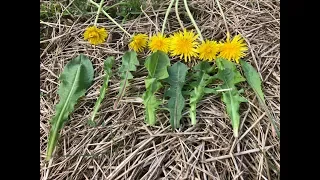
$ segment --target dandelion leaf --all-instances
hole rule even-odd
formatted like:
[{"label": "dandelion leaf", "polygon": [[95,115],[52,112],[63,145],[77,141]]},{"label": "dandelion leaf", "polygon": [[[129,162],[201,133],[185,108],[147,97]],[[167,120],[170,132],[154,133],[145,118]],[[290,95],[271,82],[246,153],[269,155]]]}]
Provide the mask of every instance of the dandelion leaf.
[{"label": "dandelion leaf", "polygon": [[103,80],[103,84],[101,88],[100,89],[100,93],[98,98],[96,102],[95,103],[93,111],[91,118],[88,122],[89,125],[93,125],[94,126],[96,124],[94,120],[97,112],[100,107],[100,105],[105,96],[108,87],[108,83],[112,72],[112,67],[114,63],[114,58],[113,56],[109,56],[104,62],[104,70],[105,74]]},{"label": "dandelion leaf", "polygon": [[142,97],[143,99],[143,103],[145,107],[145,122],[150,125],[154,125],[156,122],[156,111],[158,107],[161,103],[161,101],[156,98],[155,94],[162,86],[160,80],[166,79],[169,76],[167,68],[170,66],[170,60],[168,56],[164,52],[160,51],[157,51],[148,56],[145,62],[145,66],[148,71],[148,76],[145,81],[146,91],[143,95]]},{"label": "dandelion leaf", "polygon": [[170,122],[171,126],[175,129],[180,127],[180,120],[182,116],[182,111],[185,105],[185,99],[182,94],[182,89],[185,83],[186,76],[188,69],[188,67],[184,64],[180,62],[176,62],[176,63],[168,68],[169,77],[166,79],[170,86],[166,92],[165,95],[169,97],[168,106],[168,107],[170,114]]},{"label": "dandelion leaf", "polygon": [[117,98],[114,104],[114,108],[115,110],[118,106],[119,101],[120,101],[125,93],[126,87],[128,86],[129,82],[128,80],[133,79],[133,75],[131,73],[132,71],[136,71],[136,66],[139,65],[139,62],[137,58],[137,53],[134,51],[128,51],[123,55],[122,60],[122,64],[120,68],[119,69],[119,74],[121,79],[119,91]]},{"label": "dandelion leaf", "polygon": [[278,137],[280,137],[280,133],[275,123],[275,118],[271,112],[269,110],[265,102],[265,100],[264,95],[262,90],[261,81],[260,77],[258,73],[252,65],[242,60],[240,60],[240,63],[244,72],[245,78],[246,76],[247,81],[250,86],[254,91],[258,98],[260,105],[263,107],[267,114],[269,118],[269,119],[273,126],[276,132]]},{"label": "dandelion leaf", "polygon": [[201,61],[200,63],[193,67],[192,81],[190,84],[192,90],[190,94],[190,116],[192,125],[196,125],[196,107],[198,102],[202,99],[205,94],[212,93],[216,93],[215,89],[206,88],[207,85],[211,83],[214,79],[213,77],[208,74],[206,74],[210,72],[211,66],[208,61]]},{"label": "dandelion leaf", "polygon": [[248,101],[239,94],[243,91],[242,90],[238,91],[235,85],[240,82],[245,81],[245,78],[241,76],[241,75],[239,71],[238,72],[234,63],[224,59],[220,58],[216,60],[218,68],[218,72],[216,76],[219,79],[223,81],[223,84],[218,87],[218,89],[223,90],[222,93],[222,101],[225,103],[228,115],[231,120],[231,123],[233,128],[234,136],[238,138],[238,134],[240,122],[239,108],[241,102],[246,102]]},{"label": "dandelion leaf", "polygon": [[60,100],[55,109],[55,114],[51,122],[51,127],[49,135],[47,151],[46,160],[50,160],[53,152],[57,143],[60,131],[66,122],[70,113],[74,110],[74,107],[80,97],[84,96],[87,89],[91,85],[93,80],[94,72],[92,64],[88,58],[83,55],[79,55],[79,56],[70,61],[65,67],[59,79],[60,81],[58,92]]}]

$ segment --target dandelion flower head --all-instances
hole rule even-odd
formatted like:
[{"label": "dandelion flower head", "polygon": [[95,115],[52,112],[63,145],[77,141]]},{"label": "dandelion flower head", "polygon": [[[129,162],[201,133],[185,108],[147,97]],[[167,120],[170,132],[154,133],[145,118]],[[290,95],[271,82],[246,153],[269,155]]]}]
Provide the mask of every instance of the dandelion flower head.
[{"label": "dandelion flower head", "polygon": [[245,53],[248,49],[245,43],[243,37],[242,39],[240,35],[236,35],[231,41],[230,39],[230,35],[228,31],[226,42],[220,44],[220,53],[218,56],[231,61],[235,61],[237,63],[239,63],[239,59],[245,56]]},{"label": "dandelion flower head", "polygon": [[184,58],[185,62],[190,61],[191,61],[191,57],[197,57],[197,47],[199,43],[195,40],[199,37],[192,31],[187,31],[185,28],[183,32],[180,31],[173,34],[170,38],[170,47],[171,55],[174,56],[180,56],[180,60]]},{"label": "dandelion flower head", "polygon": [[84,33],[84,40],[88,40],[90,44],[96,45],[104,43],[108,35],[106,29],[104,28],[97,28],[96,26],[92,26],[87,28],[86,29]]},{"label": "dandelion flower head", "polygon": [[149,42],[148,45],[151,51],[154,52],[158,50],[162,51],[166,53],[170,50],[169,49],[170,42],[169,38],[166,38],[165,35],[164,35],[160,33],[156,33],[158,34],[154,35],[151,37]]},{"label": "dandelion flower head", "polygon": [[129,44],[129,48],[132,49],[137,52],[140,52],[146,47],[147,43],[148,36],[145,34],[137,34],[133,36],[131,42]]},{"label": "dandelion flower head", "polygon": [[203,60],[211,61],[216,58],[217,54],[219,50],[219,44],[215,41],[205,40],[207,41],[203,41],[202,44],[200,44],[198,48],[199,56],[200,59]]}]

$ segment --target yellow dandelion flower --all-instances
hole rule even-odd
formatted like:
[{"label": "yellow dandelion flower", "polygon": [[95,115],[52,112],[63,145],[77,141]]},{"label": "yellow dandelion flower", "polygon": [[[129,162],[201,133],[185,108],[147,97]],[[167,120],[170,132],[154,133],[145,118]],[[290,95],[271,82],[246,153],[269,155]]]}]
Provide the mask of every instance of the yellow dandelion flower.
[{"label": "yellow dandelion flower", "polygon": [[198,47],[199,57],[201,60],[206,60],[211,61],[216,58],[217,54],[219,50],[219,45],[216,41],[212,41],[206,40],[205,42],[201,42],[203,43]]},{"label": "yellow dandelion flower", "polygon": [[92,26],[87,28],[86,29],[84,33],[84,40],[88,40],[90,44],[96,45],[104,43],[108,35],[106,29],[104,28],[97,28],[96,26]]},{"label": "yellow dandelion flower", "polygon": [[129,44],[129,48],[132,49],[137,52],[140,52],[146,47],[147,43],[148,36],[145,34],[136,34],[138,35],[134,35],[130,43]]},{"label": "yellow dandelion flower", "polygon": [[191,61],[191,57],[196,57],[198,56],[197,51],[198,53],[197,47],[199,43],[195,40],[199,37],[192,31],[186,31],[185,28],[183,32],[180,31],[176,33],[170,37],[170,44],[171,42],[169,49],[170,47],[171,55],[174,56],[180,56],[180,60],[181,59],[184,57],[185,62],[190,61]]},{"label": "yellow dandelion flower", "polygon": [[154,35],[151,37],[149,42],[148,45],[151,51],[154,52],[158,50],[162,51],[166,53],[169,51],[170,40],[160,33],[157,33],[157,35]]},{"label": "yellow dandelion flower", "polygon": [[244,39],[242,39],[240,35],[236,35],[230,42],[230,35],[231,34],[227,33],[227,37],[226,42],[220,44],[220,53],[218,57],[221,57],[231,61],[232,60],[236,62],[237,63],[239,63],[239,59],[245,56],[245,53],[248,49],[244,41]]}]

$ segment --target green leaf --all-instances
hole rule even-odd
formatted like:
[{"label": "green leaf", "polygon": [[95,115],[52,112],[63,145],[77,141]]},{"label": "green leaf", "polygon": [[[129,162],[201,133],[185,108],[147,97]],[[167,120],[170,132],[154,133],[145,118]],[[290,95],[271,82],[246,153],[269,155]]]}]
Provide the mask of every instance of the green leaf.
[{"label": "green leaf", "polygon": [[133,76],[130,71],[136,71],[136,66],[139,65],[139,62],[137,58],[137,53],[134,51],[128,51],[123,55],[122,60],[122,64],[120,68],[119,67],[119,72],[121,79],[119,93],[113,107],[115,110],[118,106],[119,101],[120,101],[125,93],[125,90],[129,83],[128,81],[129,79],[133,79]]},{"label": "green leaf", "polygon": [[168,78],[169,76],[167,69],[170,64],[170,60],[168,56],[168,55],[163,52],[159,51],[157,51],[148,56],[145,63],[145,66],[149,73],[147,78],[145,81],[146,91],[143,95],[142,97],[143,99],[143,103],[145,107],[145,122],[150,125],[154,125],[156,122],[156,111],[161,103],[161,101],[156,98],[155,94],[162,86],[160,82],[159,83],[160,80]]},{"label": "green leaf", "polygon": [[211,65],[206,61],[201,61],[200,63],[193,67],[194,74],[193,72],[192,76],[192,80],[193,80],[190,84],[192,90],[190,94],[190,116],[192,125],[196,125],[196,108],[197,104],[203,97],[206,93],[216,93],[216,91],[212,89],[206,88],[207,85],[211,83],[214,79],[213,77],[208,74],[211,70]]},{"label": "green leaf", "polygon": [[242,60],[240,60],[240,63],[244,72],[244,74],[246,78],[248,83],[254,91],[258,98],[260,105],[263,107],[267,114],[269,118],[269,119],[273,126],[276,132],[278,137],[280,137],[280,133],[275,123],[275,118],[271,112],[269,110],[265,102],[264,93],[263,95],[261,84],[261,80],[259,75],[257,71],[248,63]]},{"label": "green leaf", "polygon": [[218,58],[216,61],[217,62],[218,70],[218,74],[215,76],[224,82],[224,83],[217,88],[221,90],[225,90],[226,91],[222,91],[222,101],[225,103],[228,115],[231,120],[231,123],[233,128],[234,136],[238,138],[238,134],[240,122],[239,107],[241,102],[246,102],[248,101],[244,98],[240,96],[241,89],[239,92],[235,85],[240,82],[245,81],[245,80],[237,70],[235,65],[234,63],[227,60]]},{"label": "green leaf", "polygon": [[253,89],[257,95],[260,100],[264,103],[265,103],[264,95],[261,88],[261,82],[260,77],[257,71],[248,63],[242,60],[240,60],[240,63],[244,72],[244,74],[246,78],[248,83]]},{"label": "green leaf", "polygon": [[168,68],[169,77],[168,77],[167,81],[170,85],[169,89],[166,91],[165,95],[170,97],[169,101],[168,102],[168,107],[170,114],[170,121],[171,125],[174,129],[180,127],[180,120],[182,116],[182,111],[185,105],[185,100],[183,96],[182,95],[182,89],[185,83],[185,80],[188,69],[188,67],[184,64],[180,62],[176,62],[175,64]]},{"label": "green leaf", "polygon": [[70,113],[74,110],[74,107],[80,97],[84,96],[87,89],[92,84],[94,72],[91,61],[87,57],[83,55],[79,55],[79,56],[69,62],[65,67],[59,79],[61,81],[58,92],[60,99],[59,103],[57,104],[55,109],[56,113],[51,122],[52,126],[50,130],[47,151],[46,160],[50,160],[58,139],[59,133],[62,128],[66,122]]},{"label": "green leaf", "polygon": [[97,112],[99,110],[100,106],[101,103],[104,98],[108,87],[108,83],[112,72],[112,69],[111,69],[114,63],[114,57],[112,56],[110,57],[108,57],[104,62],[104,67],[105,75],[103,79],[104,79],[102,87],[100,88],[100,92],[99,97],[96,102],[94,106],[94,108],[91,119],[88,122],[89,125],[91,126],[95,126],[95,124],[96,124],[94,120]]},{"label": "green leaf", "polygon": [[162,79],[166,79],[169,75],[167,69],[169,65],[170,67],[170,60],[167,54],[161,51],[158,51],[153,53],[149,56],[148,56],[145,62],[145,66],[147,69],[149,73],[148,76],[152,78],[155,78],[160,80]]}]

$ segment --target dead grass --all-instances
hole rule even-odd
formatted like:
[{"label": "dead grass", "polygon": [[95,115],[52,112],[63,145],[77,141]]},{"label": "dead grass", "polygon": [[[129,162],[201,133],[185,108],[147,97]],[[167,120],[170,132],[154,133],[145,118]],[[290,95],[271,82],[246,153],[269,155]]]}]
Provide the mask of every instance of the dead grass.
[{"label": "dead grass", "polygon": [[[245,91],[244,95],[250,102],[241,104],[241,121],[240,136],[238,140],[234,139],[230,121],[225,114],[225,107],[221,102],[218,96],[208,96],[202,100],[197,109],[198,123],[195,127],[190,126],[188,115],[185,112],[183,120],[184,124],[180,129],[175,131],[171,130],[168,117],[168,112],[162,111],[158,112],[158,121],[157,126],[153,127],[146,126],[143,121],[144,117],[144,110],[139,98],[145,90],[143,81],[147,73],[141,64],[134,74],[135,78],[131,81],[131,85],[117,110],[112,109],[118,91],[119,79],[116,75],[111,78],[109,90],[103,103],[98,117],[99,127],[91,128],[86,125],[102,83],[103,69],[103,60],[110,55],[116,56],[116,64],[113,70],[115,74],[120,64],[122,54],[127,49],[126,45],[129,39],[114,25],[106,20],[99,25],[106,27],[109,31],[108,43],[98,47],[92,47],[82,40],[83,30],[94,20],[93,16],[84,23],[76,19],[72,22],[65,22],[58,18],[56,22],[40,22],[50,30],[49,39],[41,41],[40,58],[40,89],[44,96],[40,97],[40,179],[139,179],[143,180],[158,179],[226,180],[233,179],[247,180],[252,179],[280,179],[280,151],[279,138],[272,136],[271,125],[253,92],[246,83],[241,84]],[[280,24],[279,1],[270,0],[260,1],[220,0],[231,34],[240,33],[245,37],[250,49],[247,60],[257,68],[263,80],[263,85],[267,103],[277,118],[277,124],[280,128]],[[46,164],[45,159],[48,133],[50,126],[49,121],[54,114],[54,108],[58,101],[57,89],[59,84],[58,77],[67,62],[80,53],[87,55],[93,62],[95,73],[95,81],[88,91],[85,97],[80,100],[66,125],[61,132],[60,139],[53,160]],[[205,38],[222,39],[226,31],[220,11],[214,1],[204,0],[193,0],[188,2],[195,19]],[[146,32],[150,34],[161,27],[168,1],[159,5],[160,9],[153,9],[148,2],[143,15],[122,25],[131,33],[136,32]],[[168,32],[174,32],[180,28],[173,8],[169,18]],[[187,28],[192,26],[186,15],[181,12],[180,17],[183,21],[183,25]],[[142,65],[147,54],[140,55],[140,61]],[[182,0],[179,10],[183,12]]]}]

